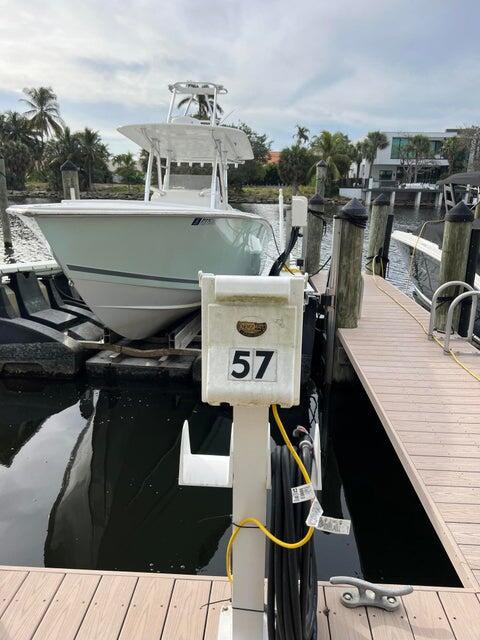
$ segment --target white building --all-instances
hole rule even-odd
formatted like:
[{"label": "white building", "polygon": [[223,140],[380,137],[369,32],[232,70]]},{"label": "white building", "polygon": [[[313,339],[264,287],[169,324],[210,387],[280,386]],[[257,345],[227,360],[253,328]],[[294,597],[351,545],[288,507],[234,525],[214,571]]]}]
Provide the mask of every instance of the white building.
[{"label": "white building", "polygon": [[[393,181],[404,182],[406,175],[405,161],[402,157],[402,148],[408,143],[410,138],[415,135],[421,135],[429,138],[431,152],[429,158],[422,159],[418,171],[417,182],[436,182],[441,175],[448,169],[448,160],[444,158],[442,151],[443,144],[446,139],[457,135],[456,131],[449,130],[444,132],[383,132],[388,140],[388,145],[383,149],[378,149],[372,168],[371,175],[375,187],[384,181]],[[358,179],[367,180],[369,176],[369,163],[365,158],[359,166]],[[357,167],[355,162],[350,171],[350,178],[357,178]]]}]

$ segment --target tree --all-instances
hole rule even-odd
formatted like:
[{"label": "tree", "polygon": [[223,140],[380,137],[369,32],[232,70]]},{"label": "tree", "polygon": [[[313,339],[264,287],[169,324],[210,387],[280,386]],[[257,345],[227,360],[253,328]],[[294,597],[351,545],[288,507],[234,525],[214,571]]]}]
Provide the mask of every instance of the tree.
[{"label": "tree", "polygon": [[359,179],[360,168],[363,160],[366,156],[366,148],[368,143],[364,140],[357,141],[357,142],[351,146],[351,158],[356,167],[355,169],[356,173],[356,180],[358,183]]},{"label": "tree", "polygon": [[315,158],[310,150],[297,144],[295,144],[290,147],[282,150],[280,156],[278,167],[279,174],[283,182],[292,186],[293,195],[297,193],[299,185],[306,183],[315,163]]},{"label": "tree", "polygon": [[309,140],[309,133],[310,133],[308,128],[301,126],[297,124],[296,127],[296,131],[293,137],[297,145],[302,146],[308,142]]},{"label": "tree", "polygon": [[134,184],[141,184],[143,181],[143,174],[138,170],[134,155],[130,152],[119,154],[113,157],[113,163],[116,169],[117,175],[121,177],[122,182],[129,185]]},{"label": "tree", "polygon": [[432,157],[431,147],[431,143],[429,138],[420,134],[417,134],[411,137],[407,145],[407,151],[413,159],[413,182],[416,183],[418,178],[418,174],[420,167],[424,165],[426,160]]},{"label": "tree", "polygon": [[58,137],[52,138],[46,143],[44,153],[44,162],[46,177],[50,187],[57,191],[61,189],[61,173],[60,168],[63,163],[68,160],[72,161],[80,170],[79,176],[80,186],[82,190],[89,187],[94,179],[99,182],[110,180],[111,176],[107,163],[109,156],[108,149],[100,140],[98,133],[94,153],[87,152],[85,132],[72,133],[69,128],[65,127]]},{"label": "tree", "polygon": [[[196,116],[202,119],[206,119],[210,118],[214,102],[214,97],[211,95],[199,94],[188,96],[179,101],[178,108],[185,106],[192,102],[197,105],[197,112]],[[193,88],[203,88],[207,86],[202,84],[194,83],[190,83],[189,86]],[[223,109],[218,103],[216,108],[217,114],[223,114]]]},{"label": "tree", "polygon": [[313,138],[311,146],[311,150],[317,158],[323,160],[327,167],[327,182],[331,183],[337,181],[348,172],[351,162],[351,145],[348,136],[340,132],[332,133],[324,129],[320,135]]},{"label": "tree", "polygon": [[465,140],[458,136],[455,136],[448,138],[443,142],[442,149],[442,155],[448,160],[449,166],[449,173],[455,173],[464,170],[468,153],[468,146]]},{"label": "tree", "polygon": [[56,95],[51,87],[40,87],[36,88],[24,88],[23,93],[28,97],[21,99],[29,108],[24,114],[30,121],[33,129],[39,133],[41,141],[42,151],[45,143],[45,137],[49,137],[54,134],[58,135],[61,131],[64,125],[60,113]]},{"label": "tree", "polygon": [[375,160],[378,150],[385,149],[388,145],[388,140],[386,136],[383,132],[377,131],[372,131],[367,134],[365,148],[365,156],[369,163],[369,173],[368,178],[370,178],[372,173],[373,164]]},{"label": "tree", "polygon": [[6,167],[6,173],[7,187],[10,189],[24,190],[25,186],[27,172],[32,168],[33,162],[33,158],[30,149],[22,141],[8,140],[0,141],[0,157],[4,158]]},{"label": "tree", "polygon": [[109,153],[107,148],[101,141],[99,132],[86,127],[83,131],[77,134],[79,143],[79,148],[80,162],[86,173],[89,192],[92,188],[95,168],[99,173],[104,169],[109,157]]},{"label": "tree", "polygon": [[243,131],[247,136],[251,144],[254,158],[252,160],[248,160],[241,164],[236,168],[231,168],[229,172],[229,184],[233,186],[242,186],[246,184],[259,184],[263,183],[266,172],[266,165],[270,154],[271,146],[271,142],[266,134],[261,134],[255,131],[245,123],[240,122],[234,127]]}]

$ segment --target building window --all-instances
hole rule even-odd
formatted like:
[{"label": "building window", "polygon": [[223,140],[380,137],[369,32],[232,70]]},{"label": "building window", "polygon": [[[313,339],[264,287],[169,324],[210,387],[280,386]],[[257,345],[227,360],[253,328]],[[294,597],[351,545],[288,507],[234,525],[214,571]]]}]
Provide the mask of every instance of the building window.
[{"label": "building window", "polygon": [[[411,138],[407,137],[393,137],[392,141],[391,150],[391,159],[396,159],[400,160],[404,154],[402,154],[402,150],[409,142]],[[443,157],[443,146],[444,140],[430,140],[430,158],[434,158],[438,156]]]}]

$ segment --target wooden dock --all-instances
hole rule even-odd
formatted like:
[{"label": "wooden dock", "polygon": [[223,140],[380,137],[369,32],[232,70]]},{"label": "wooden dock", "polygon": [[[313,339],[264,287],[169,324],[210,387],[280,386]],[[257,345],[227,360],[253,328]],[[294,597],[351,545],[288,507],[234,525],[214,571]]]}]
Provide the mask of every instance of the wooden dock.
[{"label": "wooden dock", "polygon": [[[386,281],[364,275],[364,293],[362,314],[358,329],[339,329],[340,340],[382,423],[431,521],[464,586],[478,589],[480,580],[480,383],[464,370],[433,341],[429,341],[417,322],[378,287],[383,289],[408,308],[415,317],[428,327],[429,314],[411,299]],[[457,338],[451,341],[451,347],[470,368],[480,374],[480,353],[472,346]],[[477,632],[480,639],[480,619]]]},{"label": "wooden dock", "polygon": [[[0,572],[0,640],[217,640],[217,628],[221,608],[229,604],[223,600],[230,598],[230,587],[226,579],[205,577],[46,569],[30,569],[22,567],[1,567]],[[471,589],[456,589],[419,587],[411,594],[403,598],[399,609],[393,613],[371,608],[346,609],[339,601],[342,588],[319,583],[318,640],[478,640],[480,636],[480,594]]]}]

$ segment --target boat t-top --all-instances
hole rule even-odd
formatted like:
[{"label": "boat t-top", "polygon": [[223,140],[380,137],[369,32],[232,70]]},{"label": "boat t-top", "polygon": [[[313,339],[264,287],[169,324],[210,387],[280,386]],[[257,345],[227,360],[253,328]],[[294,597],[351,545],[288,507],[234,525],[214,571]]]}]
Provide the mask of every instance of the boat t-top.
[{"label": "boat t-top", "polygon": [[[118,131],[148,152],[148,160],[143,201],[119,200],[66,200],[53,204],[31,204],[10,206],[9,212],[35,218],[57,261],[91,309],[107,327],[126,338],[139,339],[153,335],[200,306],[198,270],[220,274],[257,275],[263,271],[266,247],[273,233],[270,224],[260,216],[233,209],[228,203],[228,168],[253,158],[252,149],[246,133],[233,127],[219,124],[218,97],[228,92],[222,85],[206,82],[178,82],[169,86],[172,95],[166,123],[126,125]],[[153,185],[154,165],[158,180]]]}]

